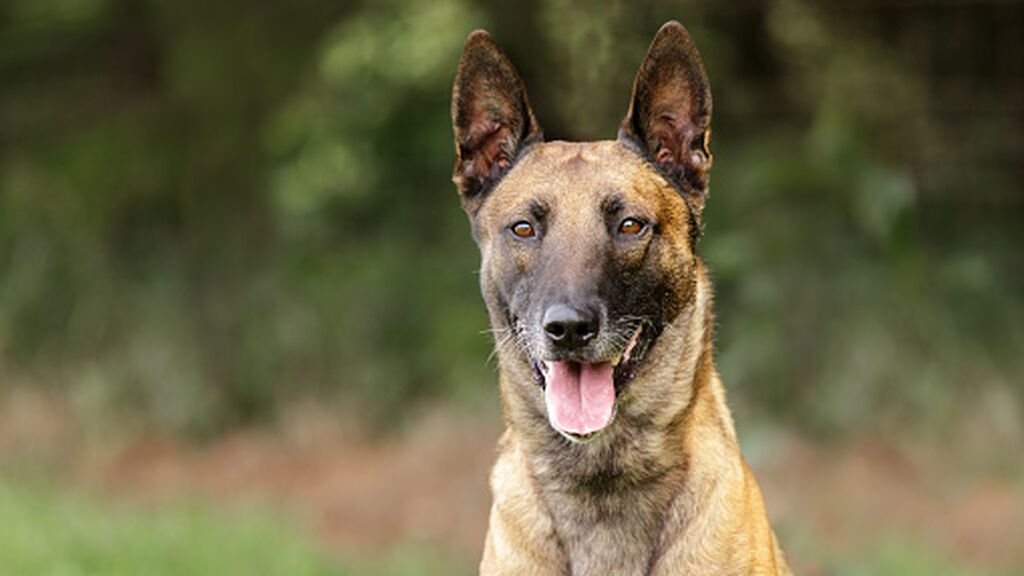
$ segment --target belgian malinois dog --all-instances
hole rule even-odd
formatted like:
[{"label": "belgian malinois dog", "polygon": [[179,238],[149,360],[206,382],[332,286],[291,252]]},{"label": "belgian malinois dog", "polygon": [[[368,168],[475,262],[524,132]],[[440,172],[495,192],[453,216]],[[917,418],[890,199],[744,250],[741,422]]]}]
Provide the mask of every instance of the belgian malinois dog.
[{"label": "belgian malinois dog", "polygon": [[629,107],[616,140],[579,143],[544,140],[522,82],[509,60],[485,31],[472,32],[465,44],[454,85],[452,108],[456,150],[454,179],[482,256],[480,283],[495,335],[506,429],[490,481],[494,499],[480,572],[487,575],[628,575],[790,574],[768,522],[759,485],[741,456],[723,387],[713,362],[711,286],[696,250],[712,161],[709,145],[712,99],[704,67],[687,31],[678,22],[669,22],[657,33],[636,78]]}]

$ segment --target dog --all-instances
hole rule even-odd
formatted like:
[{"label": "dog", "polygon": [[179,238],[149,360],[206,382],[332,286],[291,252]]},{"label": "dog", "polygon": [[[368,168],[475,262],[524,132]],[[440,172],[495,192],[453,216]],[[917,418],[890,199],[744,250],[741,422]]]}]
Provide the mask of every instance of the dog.
[{"label": "dog", "polygon": [[696,251],[712,159],[709,145],[712,98],[705,70],[687,30],[672,20],[658,31],[636,77],[627,113],[615,141],[546,142],[515,68],[486,31],[472,32],[465,45],[453,85],[452,111],[456,156],[453,178],[481,255],[480,284],[495,337],[505,426],[491,478],[493,501],[480,571],[484,575],[568,575],[791,574],[767,519],[761,489],[741,455],[722,383],[713,363],[712,292],[706,270]]}]

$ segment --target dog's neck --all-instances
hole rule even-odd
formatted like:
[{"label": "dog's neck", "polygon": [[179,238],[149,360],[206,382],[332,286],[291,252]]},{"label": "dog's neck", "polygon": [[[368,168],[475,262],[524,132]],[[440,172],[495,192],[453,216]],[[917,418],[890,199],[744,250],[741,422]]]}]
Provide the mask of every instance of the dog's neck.
[{"label": "dog's neck", "polygon": [[[616,417],[620,424],[586,444],[570,442],[549,427],[543,415],[533,414],[531,425],[510,429],[542,500],[546,503],[560,543],[575,574],[607,574],[612,566],[615,574],[646,574],[658,557],[660,542],[673,536],[665,530],[679,530],[678,510],[691,517],[700,498],[720,471],[709,471],[702,456],[686,446],[736,446],[733,422],[724,401],[724,390],[712,363],[710,285],[701,270],[692,304],[665,330],[647,358],[656,358],[631,384]],[[683,350],[676,358],[663,356],[669,350]],[[670,510],[678,511],[670,521]]]}]

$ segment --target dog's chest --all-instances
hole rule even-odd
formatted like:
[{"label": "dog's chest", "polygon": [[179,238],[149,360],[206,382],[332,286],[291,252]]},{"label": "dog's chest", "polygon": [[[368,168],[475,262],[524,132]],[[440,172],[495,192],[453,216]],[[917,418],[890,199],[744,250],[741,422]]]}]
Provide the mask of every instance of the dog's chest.
[{"label": "dog's chest", "polygon": [[549,500],[560,542],[566,554],[572,576],[593,576],[613,574],[625,576],[642,576],[648,574],[657,543],[664,512],[643,503],[642,499],[617,498],[611,502],[603,502],[596,506],[582,506],[576,497],[556,496]]}]

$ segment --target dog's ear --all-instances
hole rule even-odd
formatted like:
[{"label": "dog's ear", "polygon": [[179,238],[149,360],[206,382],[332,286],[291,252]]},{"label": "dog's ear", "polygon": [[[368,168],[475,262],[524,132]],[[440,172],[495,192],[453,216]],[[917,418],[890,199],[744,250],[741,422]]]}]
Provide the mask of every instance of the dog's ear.
[{"label": "dog's ear", "polygon": [[629,110],[620,128],[619,139],[638,145],[658,167],[664,175],[681,189],[690,204],[700,212],[708,191],[708,174],[713,160],[709,148],[712,105],[710,86],[699,55],[688,32],[679,22],[669,21],[657,33],[640,68],[634,84]]},{"label": "dog's ear", "polygon": [[524,85],[512,64],[486,31],[479,30],[470,34],[464,47],[454,83],[451,109],[456,151],[456,161],[453,178],[458,188],[465,209],[471,214],[475,213],[484,195],[508,170],[523,147],[542,138],[542,132],[529,105]]}]

